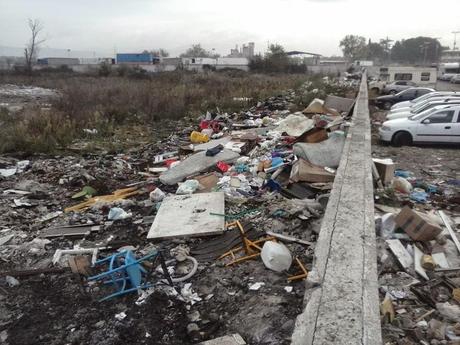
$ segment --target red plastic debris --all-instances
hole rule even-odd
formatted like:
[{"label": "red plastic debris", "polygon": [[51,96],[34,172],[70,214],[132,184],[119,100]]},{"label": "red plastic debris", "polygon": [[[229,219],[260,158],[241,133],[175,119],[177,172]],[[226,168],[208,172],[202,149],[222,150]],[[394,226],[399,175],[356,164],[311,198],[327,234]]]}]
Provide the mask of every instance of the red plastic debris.
[{"label": "red plastic debris", "polygon": [[216,165],[219,170],[224,173],[228,171],[230,169],[230,165],[227,164],[221,161],[218,161]]}]

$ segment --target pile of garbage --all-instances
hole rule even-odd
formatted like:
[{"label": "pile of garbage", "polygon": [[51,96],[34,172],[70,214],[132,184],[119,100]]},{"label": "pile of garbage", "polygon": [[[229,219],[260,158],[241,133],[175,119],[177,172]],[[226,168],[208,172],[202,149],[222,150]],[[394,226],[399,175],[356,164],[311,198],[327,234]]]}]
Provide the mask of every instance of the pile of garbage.
[{"label": "pile of garbage", "polygon": [[[26,160],[4,157],[0,158],[0,208],[3,214],[0,220],[0,299],[13,293],[18,303],[5,302],[5,315],[15,322],[0,320],[2,341],[17,342],[25,333],[34,334],[35,329],[18,329],[24,315],[21,300],[30,307],[41,302],[28,287],[31,281],[39,280],[54,288],[57,278],[64,300],[75,298],[102,319],[94,320],[100,334],[107,325],[129,324],[135,319],[152,318],[136,330],[136,337],[158,336],[157,343],[186,342],[195,343],[237,331],[250,343],[278,344],[287,342],[294,326],[294,319],[301,310],[305,279],[310,268],[321,220],[341,157],[354,100],[330,95],[325,100],[315,99],[301,112],[289,112],[296,92],[290,91],[285,94],[270,98],[238,113],[207,112],[193,125],[178,129],[165,140],[124,154],[110,155],[66,156],[49,158],[37,157]],[[83,342],[92,335],[87,325],[56,326],[57,338]],[[155,308],[160,308],[166,299],[182,311],[172,316],[171,311],[157,309],[145,316],[141,309],[156,303],[151,299],[160,301]],[[181,329],[174,338],[158,317],[161,312],[170,314],[169,322]],[[96,313],[98,300],[112,303],[117,312],[109,315]],[[55,341],[52,335],[42,335],[48,343]],[[260,319],[261,315],[276,314],[276,318]],[[113,338],[120,335],[110,326]],[[186,312],[187,320],[179,319]]]},{"label": "pile of garbage", "polygon": [[459,276],[460,264],[460,244],[456,232],[460,225],[458,209],[460,191],[458,179],[445,179],[427,168],[433,178],[426,180],[416,178],[415,174],[407,170],[395,169],[395,165],[391,159],[374,159],[376,183],[376,228],[378,236],[379,291],[381,299],[382,331],[385,344],[460,344],[460,280]]}]

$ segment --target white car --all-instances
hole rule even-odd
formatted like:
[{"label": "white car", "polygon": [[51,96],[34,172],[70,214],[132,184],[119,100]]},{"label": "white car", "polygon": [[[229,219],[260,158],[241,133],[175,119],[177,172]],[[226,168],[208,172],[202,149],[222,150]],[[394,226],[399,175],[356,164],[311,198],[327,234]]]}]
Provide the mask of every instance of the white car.
[{"label": "white car", "polygon": [[460,143],[460,105],[455,106],[450,106],[439,109],[434,107],[428,111],[415,116],[390,120],[383,123],[379,130],[380,140],[384,142],[390,143],[396,146],[407,145],[414,143]]},{"label": "white car", "polygon": [[460,100],[460,94],[456,94],[456,95],[447,96],[443,96],[430,98],[420,102],[416,103],[409,107],[403,107],[391,110],[388,114],[388,115],[392,115],[397,113],[406,112],[411,112],[415,113],[419,112],[420,109],[426,109],[428,104],[433,104],[448,103],[455,102]]},{"label": "white car", "polygon": [[423,114],[429,114],[436,110],[446,108],[452,105],[446,104],[436,104],[434,105],[426,108],[416,113],[408,112],[404,112],[388,115],[387,115],[386,119],[387,121],[392,120],[403,118],[407,118],[413,116],[417,116]]},{"label": "white car", "polygon": [[438,79],[442,81],[451,81],[451,80],[455,75],[455,73],[445,73],[441,75]]},{"label": "white car", "polygon": [[458,95],[460,96],[460,92],[448,91],[437,91],[435,92],[431,92],[409,101],[405,101],[397,103],[392,106],[390,110],[395,110],[400,108],[409,107],[434,97],[441,97],[445,96]]}]

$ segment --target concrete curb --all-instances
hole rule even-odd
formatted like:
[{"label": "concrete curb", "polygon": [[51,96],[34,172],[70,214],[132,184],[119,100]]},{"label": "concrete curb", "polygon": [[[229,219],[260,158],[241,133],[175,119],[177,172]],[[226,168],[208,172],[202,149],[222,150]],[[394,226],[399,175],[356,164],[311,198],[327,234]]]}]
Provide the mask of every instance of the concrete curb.
[{"label": "concrete curb", "polygon": [[382,344],[379,314],[379,306],[374,219],[373,184],[371,166],[371,137],[368,104],[367,77],[364,73],[352,118],[352,124],[347,137],[329,201],[322,224],[315,252],[315,261],[313,270],[309,276],[304,301],[306,305],[303,313],[298,316],[292,338],[292,345],[317,345],[321,344],[360,345],[378,345]]}]

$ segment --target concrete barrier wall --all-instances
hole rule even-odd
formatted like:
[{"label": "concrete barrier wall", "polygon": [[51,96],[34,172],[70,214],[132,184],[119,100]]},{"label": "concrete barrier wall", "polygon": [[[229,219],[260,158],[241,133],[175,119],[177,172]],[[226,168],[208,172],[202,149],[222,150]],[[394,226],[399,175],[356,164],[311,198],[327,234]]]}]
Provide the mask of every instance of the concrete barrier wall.
[{"label": "concrete barrier wall", "polygon": [[351,126],[349,130],[339,166],[323,221],[315,252],[314,267],[307,280],[307,289],[304,302],[305,306],[303,313],[298,316],[292,338],[292,345],[382,345],[380,324],[374,219],[373,186],[371,167],[371,139],[366,78],[364,74],[356,102]]}]

